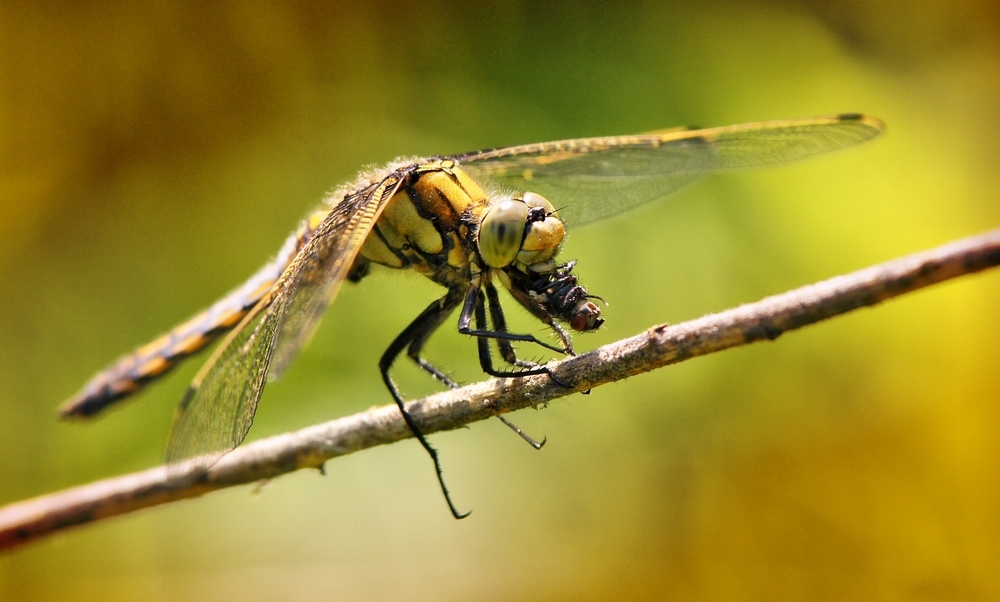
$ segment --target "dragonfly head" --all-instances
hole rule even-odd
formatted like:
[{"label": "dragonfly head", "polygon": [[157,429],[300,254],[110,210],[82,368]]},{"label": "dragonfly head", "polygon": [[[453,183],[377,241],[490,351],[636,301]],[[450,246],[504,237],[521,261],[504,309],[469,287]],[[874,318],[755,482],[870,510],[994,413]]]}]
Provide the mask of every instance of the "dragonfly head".
[{"label": "dragonfly head", "polygon": [[493,205],[484,216],[479,227],[477,242],[480,255],[487,266],[504,272],[511,283],[512,292],[538,311],[568,323],[573,330],[584,331],[597,329],[603,322],[600,309],[572,273],[575,262],[559,265],[554,260],[565,238],[565,229],[562,221],[549,201],[537,193],[526,192],[519,197],[504,200]]},{"label": "dragonfly head", "polygon": [[500,269],[513,265],[523,271],[544,272],[553,270],[554,264],[552,259],[559,250],[565,235],[565,229],[552,204],[539,194],[527,192],[519,197],[503,200],[490,207],[484,216],[478,229],[477,242],[479,252],[485,264],[491,268]]},{"label": "dragonfly head", "polygon": [[542,195],[532,192],[526,192],[521,196],[503,200],[489,208],[480,223],[477,238],[479,253],[486,265],[506,274],[512,292],[532,311],[559,319],[578,331],[595,330],[602,325],[601,310],[572,273],[575,262],[559,265],[554,260],[566,235],[566,229],[551,203]]}]

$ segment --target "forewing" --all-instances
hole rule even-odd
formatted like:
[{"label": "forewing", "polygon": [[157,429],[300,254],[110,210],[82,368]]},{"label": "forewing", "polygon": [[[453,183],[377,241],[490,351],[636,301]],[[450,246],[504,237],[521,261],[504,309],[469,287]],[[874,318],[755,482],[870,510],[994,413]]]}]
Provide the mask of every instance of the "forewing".
[{"label": "forewing", "polygon": [[365,240],[371,231],[387,203],[399,188],[405,176],[405,169],[398,169],[379,182],[345,198],[320,226],[311,240],[305,245],[290,269],[293,273],[283,294],[290,300],[277,336],[276,348],[270,370],[270,379],[276,379],[285,371],[300,349],[306,345],[314,333],[327,307],[339,291]]},{"label": "forewing", "polygon": [[324,310],[336,295],[361,246],[388,200],[398,188],[402,177],[397,170],[380,182],[346,196],[327,216],[300,250],[273,288],[227,337],[196,377],[180,406],[168,444],[166,458],[169,472],[173,478],[198,475],[243,441],[250,427],[268,375],[284,369],[316,328]]},{"label": "forewing", "polygon": [[521,191],[529,190],[546,196],[559,210],[560,216],[569,224],[576,225],[608,217],[670,194],[706,172],[778,165],[853,145],[874,137],[884,129],[883,123],[872,117],[853,114],[755,123],[698,130],[676,130],[641,135],[580,139],[486,150],[452,157],[470,174]]}]

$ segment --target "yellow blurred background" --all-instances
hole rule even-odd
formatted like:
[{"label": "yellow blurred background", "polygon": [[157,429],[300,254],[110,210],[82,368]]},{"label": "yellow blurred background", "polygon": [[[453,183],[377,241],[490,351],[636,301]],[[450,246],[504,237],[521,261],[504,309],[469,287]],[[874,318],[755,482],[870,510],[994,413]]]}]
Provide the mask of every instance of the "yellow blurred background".
[{"label": "yellow blurred background", "polygon": [[[778,170],[711,177],[673,198],[573,233],[563,257],[579,259],[578,272],[591,291],[610,300],[605,330],[576,340],[583,351],[665,321],[680,322],[1000,225],[1000,9],[995,2],[908,2],[546,3],[105,2],[0,4],[0,505],[159,463],[175,405],[201,361],[197,358],[132,402],[88,425],[61,423],[54,409],[105,364],[211,303],[263,264],[323,194],[361,169],[403,155],[449,154],[486,147],[689,125],[708,126],[840,112],[868,112],[888,122],[888,134],[870,145]],[[989,272],[926,290],[759,345],[702,358],[510,417],[549,445],[536,453],[495,420],[434,437],[457,505],[475,512],[460,523],[449,515],[425,454],[413,440],[329,462],[325,478],[312,471],[284,477],[261,489],[243,487],[75,529],[0,556],[0,600],[657,599],[770,600],[980,600],[1000,598],[1000,275]],[[345,287],[312,344],[282,382],[267,387],[250,440],[389,403],[375,364],[386,345],[440,291],[416,275],[379,271],[358,286]],[[463,382],[480,380],[474,344],[447,326],[432,340],[427,354]],[[410,397],[436,390],[429,380],[401,362],[398,375]],[[520,329],[538,329],[520,314]]]}]

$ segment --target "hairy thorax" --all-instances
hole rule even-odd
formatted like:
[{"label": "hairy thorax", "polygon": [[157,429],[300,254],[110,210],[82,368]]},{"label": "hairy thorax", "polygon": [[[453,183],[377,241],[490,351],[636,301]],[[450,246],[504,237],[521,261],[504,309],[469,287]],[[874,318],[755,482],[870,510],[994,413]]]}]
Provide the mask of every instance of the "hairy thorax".
[{"label": "hairy thorax", "polygon": [[481,187],[451,161],[436,161],[419,167],[408,182],[403,185],[387,204],[373,231],[360,250],[361,258],[396,269],[413,269],[445,287],[467,286],[471,279],[476,256],[474,238],[481,215],[488,209],[491,200]]}]

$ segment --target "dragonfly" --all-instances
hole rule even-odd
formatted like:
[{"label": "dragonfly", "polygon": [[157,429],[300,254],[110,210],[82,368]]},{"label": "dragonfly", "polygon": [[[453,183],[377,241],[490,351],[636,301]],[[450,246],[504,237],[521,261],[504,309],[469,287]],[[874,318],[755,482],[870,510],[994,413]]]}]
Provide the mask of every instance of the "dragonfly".
[{"label": "dragonfly", "polygon": [[[391,367],[403,353],[448,388],[459,386],[420,353],[429,337],[459,308],[458,332],[476,338],[481,369],[492,377],[513,378],[544,374],[566,387],[545,365],[517,358],[515,342],[536,345],[558,354],[574,354],[570,331],[589,332],[603,325],[600,306],[576,277],[574,263],[557,259],[568,229],[616,215],[668,195],[710,172],[780,165],[867,141],[885,129],[880,119],[860,114],[843,114],[700,129],[674,129],[636,135],[587,138],[496,148],[448,156],[398,160],[365,173],[333,192],[289,237],[273,260],[228,295],[165,334],[125,355],[97,374],[60,409],[65,417],[88,417],[133,394],[215,340],[223,338],[186,391],[179,406],[166,449],[168,475],[201,475],[245,439],[267,380],[278,379],[309,340],[345,281],[358,282],[368,274],[372,264],[418,272],[446,289],[395,338],[378,361],[382,379],[411,431],[432,459],[441,490],[454,517],[462,518],[445,485],[440,459],[405,406],[403,396],[391,376]],[[552,331],[558,344],[508,330],[496,285]],[[500,419],[537,447],[541,446],[500,415]],[[495,368],[491,343],[507,366]]]}]

